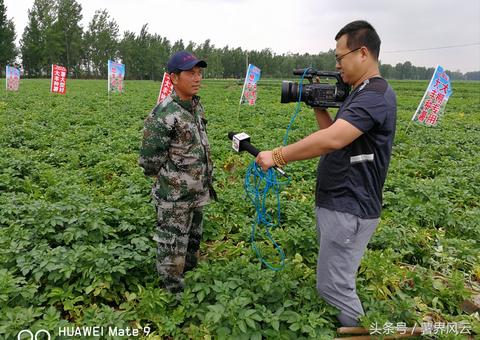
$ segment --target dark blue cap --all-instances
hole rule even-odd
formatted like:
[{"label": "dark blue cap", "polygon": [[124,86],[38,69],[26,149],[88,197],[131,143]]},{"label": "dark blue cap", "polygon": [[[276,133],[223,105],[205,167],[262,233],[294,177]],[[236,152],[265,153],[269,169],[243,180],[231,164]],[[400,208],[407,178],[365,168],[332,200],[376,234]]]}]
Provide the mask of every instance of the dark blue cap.
[{"label": "dark blue cap", "polygon": [[174,72],[178,70],[183,71],[192,69],[195,65],[203,68],[207,67],[207,63],[203,60],[198,59],[190,53],[186,51],[180,51],[173,54],[167,64],[167,69],[169,73]]}]

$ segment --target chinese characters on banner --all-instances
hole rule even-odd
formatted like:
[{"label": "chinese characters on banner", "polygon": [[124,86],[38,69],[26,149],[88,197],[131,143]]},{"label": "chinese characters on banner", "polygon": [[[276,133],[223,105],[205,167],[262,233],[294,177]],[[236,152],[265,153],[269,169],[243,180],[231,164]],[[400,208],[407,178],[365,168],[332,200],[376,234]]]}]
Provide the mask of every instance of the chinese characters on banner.
[{"label": "chinese characters on banner", "polygon": [[59,66],[59,65],[52,64],[51,81],[51,92],[56,93],[65,94],[66,92],[67,67]]},{"label": "chinese characters on banner", "polygon": [[157,100],[157,104],[164,100],[172,91],[173,89],[173,85],[171,81],[170,76],[169,74],[165,72],[163,76],[162,84],[161,85],[158,99]]},{"label": "chinese characters on banner", "polygon": [[257,83],[260,78],[261,70],[257,67],[251,64],[249,64],[241,96],[239,104],[246,103],[250,105],[255,105],[256,100],[257,96]]},{"label": "chinese characters on banner", "polygon": [[430,126],[436,126],[440,118],[443,114],[448,100],[452,92],[451,84],[449,77],[441,66],[437,66],[427,89],[412,119],[414,121],[423,125]]},{"label": "chinese characters on banner", "polygon": [[14,67],[8,66],[6,66],[6,90],[9,91],[18,91],[20,78],[20,70]]},{"label": "chinese characters on banner", "polygon": [[124,87],[123,82],[125,74],[125,65],[120,63],[116,63],[110,60],[108,60],[108,92],[119,92],[119,93],[123,92]]}]

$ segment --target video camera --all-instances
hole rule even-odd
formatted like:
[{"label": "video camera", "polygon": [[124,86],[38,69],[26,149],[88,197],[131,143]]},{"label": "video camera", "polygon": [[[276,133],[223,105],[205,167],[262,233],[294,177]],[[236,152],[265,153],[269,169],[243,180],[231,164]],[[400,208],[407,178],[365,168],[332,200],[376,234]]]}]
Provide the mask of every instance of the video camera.
[{"label": "video camera", "polygon": [[[340,107],[342,103],[346,98],[350,91],[350,86],[343,82],[339,72],[333,71],[318,71],[310,68],[308,69],[295,69],[292,74],[301,76],[305,74],[304,78],[308,79],[310,83],[302,85],[301,94],[301,101],[312,107]],[[286,103],[298,101],[300,87],[298,83],[289,81],[282,81],[281,99],[281,103]],[[326,83],[313,83],[313,77],[324,78],[336,78],[336,84]]]}]

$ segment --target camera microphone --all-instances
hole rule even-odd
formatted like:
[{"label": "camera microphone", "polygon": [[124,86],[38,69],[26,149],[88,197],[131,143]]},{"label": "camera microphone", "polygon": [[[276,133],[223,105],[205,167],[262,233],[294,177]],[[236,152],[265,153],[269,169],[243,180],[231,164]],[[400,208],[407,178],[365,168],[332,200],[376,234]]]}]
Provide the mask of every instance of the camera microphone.
[{"label": "camera microphone", "polygon": [[[242,133],[229,132],[228,137],[232,142],[232,148],[237,152],[246,151],[255,157],[259,154],[260,151],[250,143],[250,136],[247,134],[242,132]],[[278,167],[272,167],[284,176],[287,177],[286,173],[282,169]]]}]

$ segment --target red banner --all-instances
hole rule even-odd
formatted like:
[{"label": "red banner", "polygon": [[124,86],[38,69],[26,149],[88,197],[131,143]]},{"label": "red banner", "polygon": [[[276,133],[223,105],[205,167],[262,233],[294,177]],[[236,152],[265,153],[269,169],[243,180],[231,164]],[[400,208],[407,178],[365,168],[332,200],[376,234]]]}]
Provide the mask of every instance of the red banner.
[{"label": "red banner", "polygon": [[20,79],[20,70],[17,68],[6,65],[6,90],[9,91],[18,91]]},{"label": "red banner", "polygon": [[239,104],[246,103],[249,105],[255,105],[257,97],[257,82],[259,81],[261,74],[261,70],[257,67],[249,63],[248,67],[243,88],[242,93]]},{"label": "red banner", "polygon": [[448,76],[443,68],[438,64],[429,85],[415,113],[412,118],[412,120],[420,124],[428,126],[437,126],[440,119],[444,114],[447,102],[452,92],[452,88],[449,76]]},{"label": "red banner", "polygon": [[157,104],[164,100],[172,91],[173,87],[169,74],[165,72],[163,78],[160,90],[158,99],[157,100]]},{"label": "red banner", "polygon": [[62,66],[52,64],[51,83],[51,92],[63,94],[67,93],[66,92],[67,68]]}]

